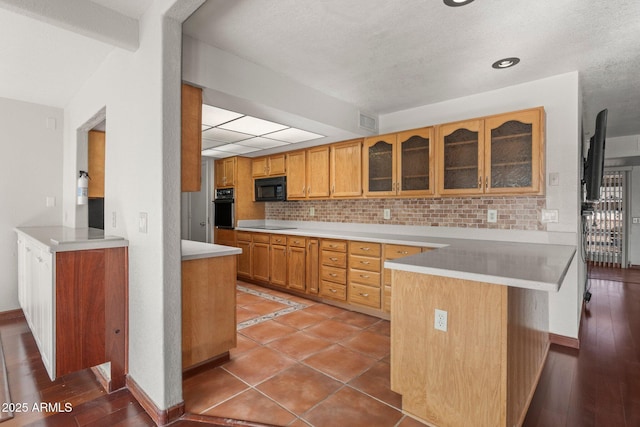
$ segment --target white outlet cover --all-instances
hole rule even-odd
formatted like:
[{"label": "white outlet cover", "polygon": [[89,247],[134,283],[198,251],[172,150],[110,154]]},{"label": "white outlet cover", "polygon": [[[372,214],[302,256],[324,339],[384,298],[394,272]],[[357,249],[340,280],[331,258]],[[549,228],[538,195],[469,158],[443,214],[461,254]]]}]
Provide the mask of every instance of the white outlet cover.
[{"label": "white outlet cover", "polygon": [[541,222],[544,223],[558,223],[559,221],[559,211],[556,209],[542,209],[541,214]]},{"label": "white outlet cover", "polygon": [[383,218],[386,219],[390,219],[391,217],[391,213],[390,209],[384,209],[383,212]]},{"label": "white outlet cover", "polygon": [[139,215],[139,232],[142,233],[147,233],[148,227],[148,214],[145,212],[140,212]]},{"label": "white outlet cover", "polygon": [[434,323],[434,327],[436,330],[440,330],[445,332],[447,331],[448,323],[448,315],[447,311],[442,310],[438,309],[435,309]]},{"label": "white outlet cover", "polygon": [[492,209],[488,209],[490,210],[487,210],[487,222],[490,223],[496,223],[497,221],[497,210]]}]

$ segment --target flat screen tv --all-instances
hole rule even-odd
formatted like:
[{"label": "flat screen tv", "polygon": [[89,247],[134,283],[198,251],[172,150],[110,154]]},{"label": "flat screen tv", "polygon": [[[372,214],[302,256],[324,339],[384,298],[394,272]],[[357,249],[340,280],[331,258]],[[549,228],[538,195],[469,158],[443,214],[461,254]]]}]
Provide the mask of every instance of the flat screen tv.
[{"label": "flat screen tv", "polygon": [[584,163],[584,171],[583,178],[586,188],[585,200],[588,202],[597,202],[600,198],[600,190],[603,178],[605,142],[608,110],[604,109],[598,113],[596,118],[595,131],[590,141],[587,157]]}]

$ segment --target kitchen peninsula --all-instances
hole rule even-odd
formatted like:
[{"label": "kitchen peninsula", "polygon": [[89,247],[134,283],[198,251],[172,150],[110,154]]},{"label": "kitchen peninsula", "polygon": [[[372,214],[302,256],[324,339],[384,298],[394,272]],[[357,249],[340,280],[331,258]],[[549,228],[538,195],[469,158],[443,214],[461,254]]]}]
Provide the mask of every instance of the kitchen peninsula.
[{"label": "kitchen peninsula", "polygon": [[228,360],[230,349],[236,346],[236,256],[243,251],[239,248],[193,241],[181,240],[182,252],[182,358],[183,374],[189,375],[199,370]]}]

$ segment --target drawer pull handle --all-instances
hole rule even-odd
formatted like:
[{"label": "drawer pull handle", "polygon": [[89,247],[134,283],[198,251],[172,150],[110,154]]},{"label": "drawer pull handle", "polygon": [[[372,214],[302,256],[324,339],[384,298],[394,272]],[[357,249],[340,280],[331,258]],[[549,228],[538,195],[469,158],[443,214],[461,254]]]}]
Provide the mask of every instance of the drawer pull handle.
[{"label": "drawer pull handle", "polygon": [[338,261],[338,258],[334,257],[329,258],[330,260],[336,262],[334,261]]},{"label": "drawer pull handle", "polygon": [[363,297],[368,297],[369,295],[368,293],[364,293],[360,292],[359,295]]},{"label": "drawer pull handle", "polygon": [[368,275],[361,274],[360,277],[364,279],[367,279],[371,277]]},{"label": "drawer pull handle", "polygon": [[300,244],[300,241],[296,240],[295,239],[294,244]]},{"label": "drawer pull handle", "polygon": [[332,277],[337,277],[337,274],[335,273],[330,273],[329,275]]},{"label": "drawer pull handle", "polygon": [[369,251],[371,249],[368,247],[360,247],[361,250],[365,251]]},{"label": "drawer pull handle", "polygon": [[337,293],[337,290],[333,289],[329,289],[329,291],[333,293]]},{"label": "drawer pull handle", "polygon": [[397,251],[397,253],[402,254],[408,254],[408,251]]},{"label": "drawer pull handle", "polygon": [[339,246],[332,244],[330,244],[329,247],[332,248],[336,248]]},{"label": "drawer pull handle", "polygon": [[365,265],[369,265],[371,263],[368,261],[360,261],[360,263]]}]

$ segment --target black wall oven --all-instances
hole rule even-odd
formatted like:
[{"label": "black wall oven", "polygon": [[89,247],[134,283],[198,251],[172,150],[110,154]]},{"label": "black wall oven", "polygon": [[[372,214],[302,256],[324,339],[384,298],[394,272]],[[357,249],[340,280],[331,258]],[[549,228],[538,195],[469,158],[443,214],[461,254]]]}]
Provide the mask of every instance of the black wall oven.
[{"label": "black wall oven", "polygon": [[234,188],[226,188],[224,189],[218,189],[215,191],[214,206],[214,226],[220,228],[229,229],[233,229],[235,225],[234,220]]}]

